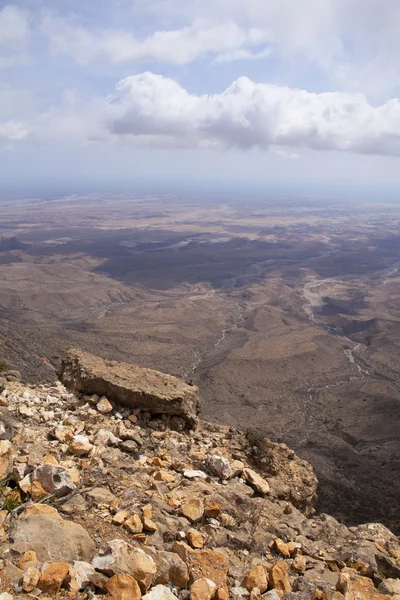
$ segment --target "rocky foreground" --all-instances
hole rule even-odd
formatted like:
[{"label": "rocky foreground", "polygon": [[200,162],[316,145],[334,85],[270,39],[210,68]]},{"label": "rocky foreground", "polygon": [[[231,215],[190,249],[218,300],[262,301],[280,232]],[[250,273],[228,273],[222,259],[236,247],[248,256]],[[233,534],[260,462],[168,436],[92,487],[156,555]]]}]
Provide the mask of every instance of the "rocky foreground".
[{"label": "rocky foreground", "polygon": [[1,500],[0,523],[0,600],[19,598],[105,598],[109,600],[258,600],[262,597],[272,600],[375,600],[400,599],[400,541],[380,523],[347,528],[328,515],[315,515],[317,480],[310,465],[300,459],[287,447],[228,428],[214,425],[197,419],[198,389],[161,373],[98,359],[76,350],[69,352],[60,374],[64,384],[23,386],[16,373],[7,373],[0,381],[0,494]]}]

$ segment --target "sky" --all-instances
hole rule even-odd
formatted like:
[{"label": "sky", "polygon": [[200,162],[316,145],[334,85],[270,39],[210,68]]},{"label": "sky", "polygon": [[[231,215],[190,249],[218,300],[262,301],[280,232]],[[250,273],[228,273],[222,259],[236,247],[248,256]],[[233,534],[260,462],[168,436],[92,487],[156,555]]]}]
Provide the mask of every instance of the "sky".
[{"label": "sky", "polygon": [[0,0],[0,183],[17,189],[47,182],[73,185],[80,182],[114,186],[143,178],[161,185],[163,181],[261,183],[270,181],[345,183],[352,185],[400,185],[400,0],[167,0],[15,0],[14,4]]}]

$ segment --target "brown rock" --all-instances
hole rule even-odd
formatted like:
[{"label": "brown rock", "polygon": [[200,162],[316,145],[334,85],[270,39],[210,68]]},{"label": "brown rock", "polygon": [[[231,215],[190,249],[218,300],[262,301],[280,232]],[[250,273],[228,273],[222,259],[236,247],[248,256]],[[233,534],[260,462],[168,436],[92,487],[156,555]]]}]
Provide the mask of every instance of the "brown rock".
[{"label": "brown rock", "polygon": [[156,532],[158,528],[157,527],[156,523],[150,518],[145,516],[143,516],[143,527],[144,531],[152,532]]},{"label": "brown rock", "polygon": [[36,552],[32,551],[28,551],[23,554],[23,555],[17,564],[18,568],[23,569],[24,565],[29,562],[33,562],[31,563],[37,562],[37,557]]},{"label": "brown rock", "polygon": [[151,585],[155,576],[157,569],[154,560],[141,549],[134,549],[131,553],[131,573],[138,582],[142,592],[147,592]]},{"label": "brown rock", "polygon": [[124,521],[123,526],[126,529],[131,533],[135,534],[140,533],[143,531],[143,525],[139,515],[135,514],[130,517],[129,517]]},{"label": "brown rock", "polygon": [[297,555],[294,559],[292,565],[293,570],[297,572],[298,573],[304,573],[304,572],[306,568],[306,557],[301,555]]},{"label": "brown rock", "polygon": [[346,600],[387,600],[387,596],[379,593],[379,591],[375,588],[372,580],[366,577],[361,576],[356,571],[346,568],[340,572],[338,581],[336,587],[337,591],[343,594]]},{"label": "brown rock", "polygon": [[250,600],[261,600],[261,593],[259,589],[257,588],[253,588],[250,593]]},{"label": "brown rock", "polygon": [[264,593],[268,587],[268,578],[266,568],[262,565],[257,565],[250,570],[245,576],[242,581],[242,586],[250,592],[255,588],[259,589],[260,593]]},{"label": "brown rock", "polygon": [[99,571],[110,576],[117,574],[129,574],[135,578],[139,584],[142,592],[146,592],[151,585],[155,576],[157,569],[156,565],[152,557],[145,553],[142,549],[136,548],[131,548],[124,540],[113,540],[109,542],[103,554],[94,558],[92,562],[93,567]]},{"label": "brown rock", "polygon": [[162,551],[157,553],[153,556],[157,566],[156,583],[163,584],[173,583],[177,587],[181,589],[186,588],[187,583],[189,578],[189,574],[187,564],[181,559],[179,555],[173,552],[168,552]]},{"label": "brown rock", "polygon": [[204,509],[204,513],[207,518],[218,518],[221,512],[221,507],[218,503],[214,502],[210,502],[206,504]]},{"label": "brown rock", "polygon": [[83,435],[75,435],[69,445],[69,452],[74,455],[81,456],[87,455],[92,449],[93,445],[89,441],[87,437]]},{"label": "brown rock", "polygon": [[288,546],[284,541],[279,538],[276,538],[273,543],[273,549],[284,558],[290,558],[291,554],[290,555],[290,550]]},{"label": "brown rock", "polygon": [[279,561],[273,565],[269,573],[269,586],[271,589],[275,589],[283,593],[287,593],[291,592],[291,586],[289,581],[288,572],[289,568],[286,562],[283,561]]},{"label": "brown rock", "polygon": [[184,542],[180,541],[176,541],[172,546],[171,550],[175,553],[184,561],[186,565],[189,565],[194,554],[194,552],[190,546]]},{"label": "brown rock", "polygon": [[107,595],[106,600],[141,600],[141,592],[137,581],[129,575],[125,574],[116,574],[107,581],[106,585]]},{"label": "brown rock", "polygon": [[211,600],[216,592],[217,586],[213,581],[207,578],[200,578],[193,583],[190,588],[190,600]]},{"label": "brown rock", "polygon": [[258,493],[262,495],[267,495],[270,491],[270,487],[267,481],[260,475],[253,470],[249,468],[245,468],[244,473],[247,483]]},{"label": "brown rock", "polygon": [[135,365],[113,361],[108,361],[78,349],[71,349],[62,363],[60,378],[66,387],[91,395],[96,394],[107,397],[112,402],[133,408],[139,408],[151,414],[162,414],[176,415],[182,417],[191,425],[195,425],[199,402],[198,393],[198,388],[187,384],[177,378],[149,369],[144,369]]},{"label": "brown rock", "polygon": [[197,498],[193,498],[186,503],[182,506],[182,514],[192,522],[196,522],[202,518],[204,513],[204,505],[202,500]]},{"label": "brown rock", "polygon": [[227,584],[228,562],[224,554],[213,550],[204,549],[202,550],[192,551],[193,553],[191,559],[189,578],[190,583],[192,583],[198,579],[203,578],[207,578],[214,582],[217,586],[227,590]]},{"label": "brown rock", "polygon": [[64,562],[62,563],[52,563],[47,566],[42,572],[38,584],[38,588],[47,593],[51,594],[55,594],[59,592],[62,586],[64,581],[67,577],[69,573],[70,567],[69,563]]},{"label": "brown rock", "polygon": [[189,543],[192,547],[196,549],[200,549],[203,548],[204,544],[204,539],[202,534],[195,529],[189,529],[186,533],[186,537]]},{"label": "brown rock", "polygon": [[121,525],[122,524],[127,520],[130,515],[130,511],[128,510],[122,510],[120,511],[119,511],[113,516],[112,521],[115,524]]}]

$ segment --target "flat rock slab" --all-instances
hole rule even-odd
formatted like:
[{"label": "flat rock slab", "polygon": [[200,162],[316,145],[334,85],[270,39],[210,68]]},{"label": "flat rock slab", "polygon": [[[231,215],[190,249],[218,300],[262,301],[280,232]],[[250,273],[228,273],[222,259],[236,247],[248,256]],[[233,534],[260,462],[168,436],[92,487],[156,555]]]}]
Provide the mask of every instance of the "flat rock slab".
[{"label": "flat rock slab", "polygon": [[60,379],[66,387],[72,390],[91,395],[105,396],[114,403],[124,406],[141,409],[152,414],[164,414],[183,417],[192,427],[196,422],[199,404],[198,387],[190,385],[173,376],[167,375],[154,370],[116,361],[109,361],[78,349],[70,349],[67,354],[61,366]]}]

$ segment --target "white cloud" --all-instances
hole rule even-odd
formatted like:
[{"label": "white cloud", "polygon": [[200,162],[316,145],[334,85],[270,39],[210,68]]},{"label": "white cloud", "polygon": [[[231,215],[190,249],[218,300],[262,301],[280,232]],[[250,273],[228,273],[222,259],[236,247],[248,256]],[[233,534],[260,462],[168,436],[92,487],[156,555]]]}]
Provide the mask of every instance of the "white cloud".
[{"label": "white cloud", "polygon": [[3,122],[0,122],[0,139],[13,140],[21,140],[27,137],[29,132],[28,128],[20,122],[11,120]]},{"label": "white cloud", "polygon": [[197,96],[188,92],[173,80],[151,73],[145,73],[122,79],[117,86],[115,95],[108,100],[106,123],[109,130],[114,136],[156,136],[189,146],[229,147],[266,149],[272,144],[292,147],[396,155],[400,155],[400,103],[396,98],[378,107],[371,106],[363,95],[334,92],[316,94],[283,86],[255,83],[244,77],[239,78],[220,94]]},{"label": "white cloud", "polygon": [[297,153],[289,152],[285,150],[277,150],[276,153],[277,155],[290,160],[295,160],[300,158],[300,155]]},{"label": "white cloud", "polygon": [[30,61],[27,52],[27,45],[30,33],[27,13],[23,10],[13,5],[7,5],[0,10],[0,69],[4,69],[14,67],[22,64],[26,64]]},{"label": "white cloud", "polygon": [[[183,65],[208,55],[215,55],[228,57],[230,52],[237,52],[240,59],[258,59],[268,56],[270,51],[263,50],[253,53],[247,49],[268,42],[264,32],[256,27],[243,28],[228,20],[214,25],[202,20],[178,29],[156,31],[142,40],[125,30],[104,29],[99,31],[93,31],[62,19],[47,15],[42,24],[42,32],[48,35],[53,52],[72,55],[79,63],[85,64],[95,60],[117,63],[140,61],[158,61]],[[233,56],[228,60],[234,60]]]},{"label": "white cloud", "polygon": [[400,156],[400,103],[396,98],[376,107],[369,104],[364,95],[333,92],[316,94],[283,86],[256,83],[245,77],[238,78],[223,93],[210,95],[197,95],[190,93],[172,79],[148,72],[121,79],[112,96],[81,104],[75,102],[68,106],[55,109],[42,115],[31,128],[33,137],[40,140],[53,138],[86,141],[104,140],[137,144],[162,148],[189,147],[258,149],[267,150],[271,145],[284,147],[277,153],[288,158],[295,158],[295,152],[285,148],[296,149],[332,150],[358,153]]}]

